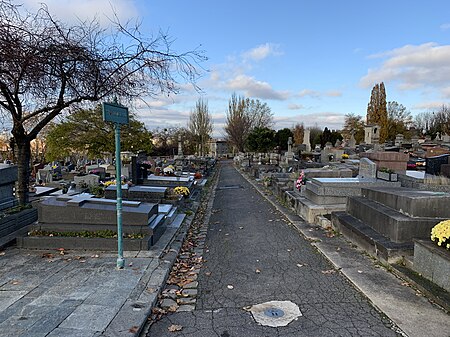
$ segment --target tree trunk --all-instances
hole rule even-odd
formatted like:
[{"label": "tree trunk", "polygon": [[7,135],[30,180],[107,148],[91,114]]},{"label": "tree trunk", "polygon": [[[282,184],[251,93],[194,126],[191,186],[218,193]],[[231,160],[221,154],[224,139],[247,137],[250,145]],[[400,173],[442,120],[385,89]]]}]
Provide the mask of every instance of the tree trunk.
[{"label": "tree trunk", "polygon": [[29,187],[30,169],[31,151],[30,142],[26,137],[15,137],[15,141],[17,148],[17,152],[16,156],[15,161],[18,167],[18,178],[16,192],[16,196],[18,199],[20,205],[26,205],[29,201]]}]

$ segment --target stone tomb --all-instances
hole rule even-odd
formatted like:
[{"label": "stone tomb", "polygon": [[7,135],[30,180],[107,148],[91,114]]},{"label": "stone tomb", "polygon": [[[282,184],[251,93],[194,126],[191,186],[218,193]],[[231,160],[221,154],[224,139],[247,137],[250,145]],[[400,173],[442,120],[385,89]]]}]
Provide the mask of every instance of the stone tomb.
[{"label": "stone tomb", "polygon": [[[159,186],[129,186],[126,184],[122,186],[122,196],[123,200],[138,201],[154,203],[159,203],[167,197],[169,187]],[[109,185],[105,190],[105,198],[110,199],[116,199],[116,185]]]},{"label": "stone tomb", "polygon": [[361,153],[359,156],[364,157],[369,159],[375,163],[378,169],[382,168],[386,168],[391,169],[395,171],[406,171],[407,163],[409,159],[409,154],[405,153],[393,152],[388,152],[374,152],[370,153],[370,152]]},{"label": "stone tomb", "polygon": [[[117,224],[116,211],[116,200],[95,198],[90,194],[79,194],[75,195],[64,195],[48,198],[38,204],[39,213],[38,222],[41,230],[46,230],[74,231],[93,230],[116,229]],[[157,214],[158,209],[156,204],[145,203],[130,201],[123,201],[123,229],[124,233],[152,234],[148,227],[152,217]]]},{"label": "stone tomb", "polygon": [[370,253],[388,263],[395,262],[407,255],[413,255],[413,239],[429,239],[431,228],[441,221],[450,217],[450,193],[426,191],[400,187],[391,186],[381,187],[363,188],[360,196],[352,196],[348,198],[346,211],[332,213],[332,225],[337,228],[346,236]]},{"label": "stone tomb", "polygon": [[[11,214],[6,214],[0,218],[0,247],[8,244],[12,242],[19,236],[25,235],[28,231],[28,225],[37,220],[37,209],[32,208]],[[17,166],[0,164],[0,212],[16,205],[17,203],[16,199],[13,194],[14,185],[17,179]]]},{"label": "stone tomb", "polygon": [[149,175],[143,182],[144,185],[149,186],[172,187],[182,186],[190,188],[194,185],[194,180],[193,176],[186,177],[174,176],[161,176]]},{"label": "stone tomb", "polygon": [[344,211],[346,208],[347,198],[353,196],[360,196],[363,188],[383,186],[400,186],[400,182],[389,182],[376,179],[376,168],[375,164],[366,158],[362,158],[360,164],[359,175],[355,178],[314,178],[306,182],[305,190],[302,197],[296,198],[295,207],[297,213],[310,223],[314,223],[318,220],[317,217],[329,214],[335,211]]},{"label": "stone tomb", "polygon": [[18,176],[18,170],[17,166],[13,165],[0,164],[0,210],[14,206],[16,204],[16,200],[13,194],[13,189]]}]

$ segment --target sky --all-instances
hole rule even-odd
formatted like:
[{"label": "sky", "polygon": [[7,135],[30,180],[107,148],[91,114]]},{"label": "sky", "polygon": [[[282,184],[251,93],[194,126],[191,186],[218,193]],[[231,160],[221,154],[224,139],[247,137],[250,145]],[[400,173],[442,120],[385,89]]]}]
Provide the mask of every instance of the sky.
[{"label": "sky", "polygon": [[365,117],[372,87],[377,83],[384,82],[388,101],[396,101],[405,106],[414,115],[436,109],[450,101],[450,0],[384,0],[372,1],[350,0],[288,0],[270,1],[230,0],[224,1],[188,0],[23,0],[26,6],[31,7],[45,1],[51,12],[64,21],[96,14],[98,19],[106,24],[113,8],[121,20],[138,20],[141,24],[141,31],[148,35],[166,31],[173,39],[172,49],[180,53],[196,49],[203,50],[208,59],[201,64],[201,77],[196,81],[202,92],[197,91],[191,86],[181,82],[179,95],[155,97],[148,100],[148,106],[137,109],[136,113],[149,129],[186,126],[191,112],[199,98],[206,99],[213,119],[215,137],[223,137],[228,101],[233,93],[266,102],[274,114],[274,129],[289,128],[300,122],[307,127],[317,126],[321,128],[340,129],[344,122],[345,114],[352,113]]}]

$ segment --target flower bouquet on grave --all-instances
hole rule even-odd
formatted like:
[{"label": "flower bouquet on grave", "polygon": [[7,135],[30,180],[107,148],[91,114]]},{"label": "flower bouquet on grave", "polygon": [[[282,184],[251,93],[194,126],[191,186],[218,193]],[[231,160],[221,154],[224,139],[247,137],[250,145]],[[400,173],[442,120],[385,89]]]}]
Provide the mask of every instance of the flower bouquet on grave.
[{"label": "flower bouquet on grave", "polygon": [[301,171],[299,176],[297,180],[296,181],[296,186],[297,190],[301,191],[301,186],[305,185],[306,183],[306,177],[303,171]]},{"label": "flower bouquet on grave", "polygon": [[432,228],[431,233],[431,240],[437,243],[438,246],[442,246],[449,250],[450,250],[450,220],[446,220],[440,222]]}]

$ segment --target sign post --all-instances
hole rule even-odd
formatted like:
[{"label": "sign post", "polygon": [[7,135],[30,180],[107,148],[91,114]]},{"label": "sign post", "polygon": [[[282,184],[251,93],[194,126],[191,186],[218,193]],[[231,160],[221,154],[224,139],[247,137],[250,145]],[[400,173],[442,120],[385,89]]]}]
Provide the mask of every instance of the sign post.
[{"label": "sign post", "polygon": [[117,213],[117,227],[118,249],[118,256],[116,265],[119,270],[124,268],[125,261],[123,257],[123,244],[122,221],[122,196],[121,173],[120,140],[120,127],[122,124],[129,125],[129,119],[128,108],[122,106],[116,103],[102,103],[103,120],[109,122],[113,122],[115,131],[115,146],[116,168],[116,187],[117,207],[116,205]]}]

